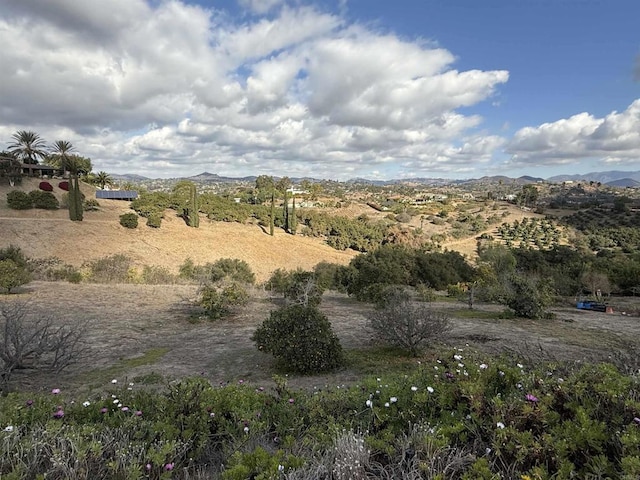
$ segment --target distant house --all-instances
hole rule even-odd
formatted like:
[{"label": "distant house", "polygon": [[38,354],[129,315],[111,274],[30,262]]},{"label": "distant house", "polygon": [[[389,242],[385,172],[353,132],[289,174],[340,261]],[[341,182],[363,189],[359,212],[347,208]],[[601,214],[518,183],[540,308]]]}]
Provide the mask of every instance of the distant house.
[{"label": "distant house", "polygon": [[109,199],[131,201],[138,197],[138,192],[131,190],[96,190],[96,199]]},{"label": "distant house", "polygon": [[49,165],[33,164],[26,164],[22,163],[21,166],[21,171],[23,175],[34,176],[49,176],[62,175],[62,171],[55,167]]}]

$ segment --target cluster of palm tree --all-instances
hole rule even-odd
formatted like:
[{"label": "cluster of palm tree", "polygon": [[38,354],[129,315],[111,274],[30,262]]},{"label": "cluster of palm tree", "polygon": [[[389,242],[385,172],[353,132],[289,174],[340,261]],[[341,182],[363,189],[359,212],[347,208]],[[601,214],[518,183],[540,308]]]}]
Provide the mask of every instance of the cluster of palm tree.
[{"label": "cluster of palm tree", "polygon": [[50,149],[38,133],[21,129],[12,135],[12,142],[8,147],[8,151],[2,153],[1,158],[17,160],[21,163],[35,165],[41,160],[46,164],[68,173],[70,177],[82,176],[85,181],[97,185],[102,189],[112,184],[112,180],[108,173],[101,171],[96,174],[91,173],[92,167],[91,160],[76,153],[75,148],[68,140],[58,140],[53,143]]}]

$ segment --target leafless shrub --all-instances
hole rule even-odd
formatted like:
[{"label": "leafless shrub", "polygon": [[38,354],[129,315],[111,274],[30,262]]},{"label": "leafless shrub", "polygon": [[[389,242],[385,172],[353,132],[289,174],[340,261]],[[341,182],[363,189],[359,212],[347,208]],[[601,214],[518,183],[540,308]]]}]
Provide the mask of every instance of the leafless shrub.
[{"label": "leafless shrub", "polygon": [[58,372],[75,363],[83,357],[88,351],[88,347],[84,341],[86,330],[86,324],[78,323],[65,323],[56,321],[51,315],[39,313],[33,310],[28,302],[16,302],[0,302],[0,372],[0,388],[5,392],[13,373],[17,370],[24,369],[37,369]]},{"label": "leafless shrub", "polygon": [[450,326],[448,316],[435,311],[428,305],[412,301],[408,290],[400,289],[390,292],[385,299],[384,306],[369,315],[369,324],[377,338],[385,342],[405,349],[415,356],[427,341],[434,339],[449,330]]}]

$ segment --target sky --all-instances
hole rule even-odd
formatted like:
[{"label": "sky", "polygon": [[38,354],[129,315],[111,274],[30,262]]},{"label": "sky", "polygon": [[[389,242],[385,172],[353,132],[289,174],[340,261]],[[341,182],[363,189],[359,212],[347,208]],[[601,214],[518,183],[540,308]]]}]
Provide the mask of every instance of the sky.
[{"label": "sky", "polygon": [[224,176],[266,175],[328,179],[478,178],[487,175],[550,177],[556,175],[611,170],[640,171],[640,2],[636,0],[243,0],[0,0],[0,149],[6,149],[17,130],[35,130],[48,144],[64,139],[74,144],[77,153],[92,159],[94,170],[158,178],[185,177],[206,171]]}]

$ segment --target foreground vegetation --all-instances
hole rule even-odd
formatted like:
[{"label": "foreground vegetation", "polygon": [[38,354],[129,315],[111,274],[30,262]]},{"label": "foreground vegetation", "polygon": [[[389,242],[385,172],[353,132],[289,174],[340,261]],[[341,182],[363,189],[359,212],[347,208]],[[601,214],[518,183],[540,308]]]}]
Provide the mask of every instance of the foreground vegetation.
[{"label": "foreground vegetation", "polygon": [[285,379],[276,377],[276,388],[266,388],[237,379],[237,383],[213,387],[200,378],[185,379],[155,393],[116,378],[102,393],[78,399],[56,389],[46,395],[12,394],[0,400],[0,473],[3,478],[88,478],[357,479],[361,478],[462,479],[525,478],[537,479],[600,478],[637,478],[640,474],[640,379],[622,374],[607,364],[578,366],[565,364],[525,365],[512,358],[484,358],[464,349],[453,349],[426,359],[408,374],[365,378],[351,386],[326,385],[306,391],[288,389]]}]

